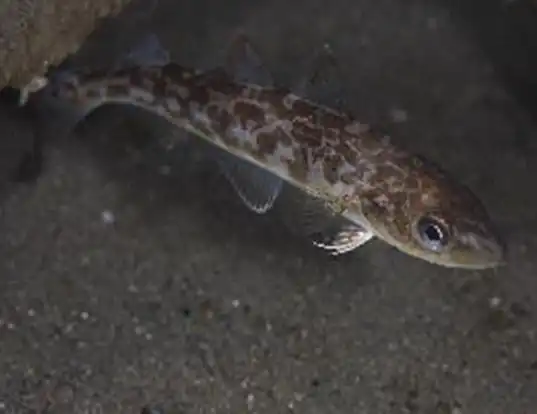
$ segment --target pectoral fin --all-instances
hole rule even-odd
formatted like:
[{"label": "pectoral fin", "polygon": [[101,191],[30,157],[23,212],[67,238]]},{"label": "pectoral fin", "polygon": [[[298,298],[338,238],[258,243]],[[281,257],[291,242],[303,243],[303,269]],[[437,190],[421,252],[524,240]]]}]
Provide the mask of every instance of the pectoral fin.
[{"label": "pectoral fin", "polygon": [[308,238],[315,246],[325,249],[333,255],[337,255],[349,252],[361,246],[373,238],[373,234],[363,226],[351,222],[340,215],[335,214],[331,207],[323,200],[301,193],[290,186],[286,186],[278,202],[281,209],[281,216],[284,223],[295,234]]},{"label": "pectoral fin", "polygon": [[337,231],[331,233],[325,232],[321,235],[322,237],[313,241],[313,245],[324,249],[334,256],[346,253],[358,248],[369,241],[374,235],[360,226],[350,224],[346,226],[343,226]]}]

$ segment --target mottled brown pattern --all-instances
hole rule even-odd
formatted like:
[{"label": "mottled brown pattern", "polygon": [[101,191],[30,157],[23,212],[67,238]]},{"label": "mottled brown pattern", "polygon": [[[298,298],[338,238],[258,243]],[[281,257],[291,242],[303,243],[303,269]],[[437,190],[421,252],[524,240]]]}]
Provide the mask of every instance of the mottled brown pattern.
[{"label": "mottled brown pattern", "polygon": [[325,157],[324,167],[323,168],[324,176],[327,182],[331,184],[337,183],[340,179],[340,169],[344,161],[342,156],[338,154],[332,154],[332,155]]},{"label": "mottled brown pattern", "polygon": [[133,70],[130,72],[124,73],[118,73],[116,76],[120,77],[127,76],[129,81],[131,85],[144,89],[149,90],[153,90],[153,78],[150,73],[142,70]]},{"label": "mottled brown pattern", "polygon": [[[100,90],[96,89],[88,89],[85,96],[90,99],[100,98],[102,94],[101,94]],[[82,98],[81,96],[80,98]]]},{"label": "mottled brown pattern", "polygon": [[265,114],[263,110],[258,106],[251,103],[246,102],[242,101],[237,101],[234,106],[233,110],[236,115],[237,120],[245,130],[249,124],[253,124],[257,127],[263,124]]},{"label": "mottled brown pattern", "polygon": [[154,76],[153,79],[153,88],[152,86],[153,93],[155,97],[164,97],[168,96],[168,87],[171,83],[170,79],[166,77],[160,76]]},{"label": "mottled brown pattern", "polygon": [[[109,85],[107,89],[107,94],[110,95],[128,95],[130,90],[130,87],[126,85]],[[91,91],[89,93],[91,97]]]},{"label": "mottled brown pattern", "polygon": [[294,159],[289,163],[289,172],[293,179],[302,182],[306,181],[309,168],[307,152],[306,148],[298,147],[293,150]]},{"label": "mottled brown pattern", "polygon": [[257,136],[257,142],[258,150],[261,155],[270,154],[274,153],[276,149],[278,141],[279,136],[282,135],[280,130],[275,133],[259,133]]},{"label": "mottled brown pattern", "polygon": [[317,146],[319,143],[318,128],[314,128],[307,120],[306,118],[295,117],[294,121],[294,132],[298,135],[302,137],[302,141],[306,146],[311,147]]},{"label": "mottled brown pattern", "polygon": [[[498,265],[503,255],[503,250],[483,206],[467,188],[457,183],[436,166],[393,145],[388,138],[355,121],[350,115],[337,112],[291,94],[287,90],[234,83],[221,69],[199,74],[175,64],[158,68],[121,70],[111,75],[96,74],[78,78],[81,92],[89,103],[100,85],[108,85],[108,101],[134,99],[135,88],[124,87],[126,81],[154,98],[143,106],[204,137],[244,158],[254,158],[292,184],[309,192],[319,193],[328,203],[344,210],[348,218],[367,228],[378,237],[407,253],[444,266],[483,267]],[[430,251],[416,232],[416,223],[424,216],[436,218],[453,230],[447,247],[441,251]],[[171,111],[172,107],[185,108],[179,111]]]}]

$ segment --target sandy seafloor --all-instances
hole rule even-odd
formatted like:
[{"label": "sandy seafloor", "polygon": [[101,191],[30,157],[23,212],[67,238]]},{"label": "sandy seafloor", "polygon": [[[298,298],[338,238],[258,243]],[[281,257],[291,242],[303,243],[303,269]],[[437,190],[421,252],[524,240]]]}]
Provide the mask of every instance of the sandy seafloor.
[{"label": "sandy seafloor", "polygon": [[95,112],[69,137],[51,134],[44,171],[35,184],[17,185],[3,199],[0,223],[0,413],[139,413],[145,404],[166,413],[353,413],[528,414],[537,412],[537,198],[534,179],[537,175],[535,56],[537,41],[534,9],[523,2],[462,2],[373,0],[347,1],[158,1],[154,10],[137,2],[118,19],[104,25],[82,48],[79,61],[92,65],[107,64],[140,36],[156,32],[177,62],[202,68],[215,64],[233,33],[240,28],[248,33],[279,82],[290,86],[323,42],[330,43],[345,73],[344,101],[358,118],[383,128],[398,141],[441,164],[474,190],[487,206],[509,244],[509,264],[501,269],[482,272],[449,270],[410,258],[377,241],[336,260],[294,235],[272,215],[258,216],[245,209],[222,177],[197,152],[167,151],[151,146],[140,152],[132,148],[163,134],[166,128],[135,111],[109,107]]}]

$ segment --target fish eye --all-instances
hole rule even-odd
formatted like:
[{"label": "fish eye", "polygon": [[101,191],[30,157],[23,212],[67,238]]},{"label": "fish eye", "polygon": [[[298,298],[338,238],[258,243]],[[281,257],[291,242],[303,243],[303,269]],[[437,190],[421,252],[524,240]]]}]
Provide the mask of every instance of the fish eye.
[{"label": "fish eye", "polygon": [[449,240],[449,234],[447,226],[437,220],[430,217],[423,217],[417,221],[417,231],[420,241],[427,249],[438,252],[444,247],[446,246]]}]

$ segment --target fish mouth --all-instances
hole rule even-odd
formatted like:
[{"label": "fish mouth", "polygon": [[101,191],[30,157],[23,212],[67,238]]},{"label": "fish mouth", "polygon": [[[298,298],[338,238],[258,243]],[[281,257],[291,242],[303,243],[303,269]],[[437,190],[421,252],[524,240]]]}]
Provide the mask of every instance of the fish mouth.
[{"label": "fish mouth", "polygon": [[503,256],[496,256],[483,260],[469,263],[455,264],[447,267],[456,267],[464,269],[473,270],[483,270],[497,268],[503,266],[507,264],[507,262]]},{"label": "fish mouth", "polygon": [[482,270],[496,268],[503,266],[507,264],[507,256],[508,252],[506,243],[498,237],[480,237],[476,239],[475,235],[473,238],[474,242],[469,246],[465,246],[459,254],[454,254],[452,263],[446,263],[447,267],[454,267],[477,270]]},{"label": "fish mouth", "polygon": [[426,258],[416,255],[417,258],[422,259],[436,265],[439,265],[443,267],[455,269],[476,270],[484,270],[497,268],[506,265],[507,261],[502,253],[499,253],[492,256],[485,257],[481,256],[478,258],[473,257],[469,259],[465,257],[461,260],[438,260],[438,258]]},{"label": "fish mouth", "polygon": [[506,265],[507,263],[507,246],[503,243],[499,242],[487,248],[486,258],[482,263],[482,268],[494,268]]},{"label": "fish mouth", "polygon": [[475,252],[470,255],[463,254],[456,258],[450,257],[444,259],[440,259],[437,257],[425,257],[418,255],[414,255],[416,258],[424,260],[432,264],[454,269],[475,270],[484,270],[497,268],[506,265],[507,262],[504,250],[499,248],[493,252],[487,252],[487,254],[480,254],[476,256]]},{"label": "fish mouth", "polygon": [[502,266],[507,264],[508,247],[506,241],[499,236],[497,232],[491,232],[490,236],[480,239],[480,250],[479,252],[482,256],[482,264],[483,268],[493,268]]}]

